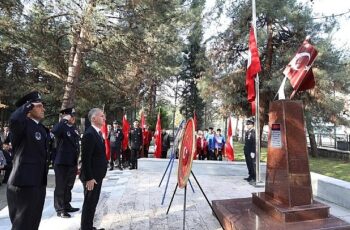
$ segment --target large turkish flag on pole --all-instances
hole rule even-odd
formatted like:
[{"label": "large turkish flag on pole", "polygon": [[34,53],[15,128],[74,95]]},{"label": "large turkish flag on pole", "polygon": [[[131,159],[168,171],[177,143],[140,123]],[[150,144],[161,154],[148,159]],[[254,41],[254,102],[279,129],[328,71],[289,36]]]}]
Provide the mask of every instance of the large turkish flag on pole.
[{"label": "large turkish flag on pole", "polygon": [[292,98],[296,92],[311,89],[315,86],[315,82],[313,73],[311,67],[314,62],[318,52],[306,39],[298,50],[296,54],[286,67],[283,72],[285,76],[287,76],[294,90],[290,98]]},{"label": "large turkish flag on pole", "polygon": [[248,46],[249,46],[248,55],[248,59],[246,75],[246,86],[248,98],[248,102],[253,102],[255,99],[255,94],[256,96],[255,89],[255,78],[257,74],[257,73],[261,71],[261,67],[260,62],[259,55],[257,47],[256,39],[255,38],[253,25],[251,25],[249,37],[249,41]]}]

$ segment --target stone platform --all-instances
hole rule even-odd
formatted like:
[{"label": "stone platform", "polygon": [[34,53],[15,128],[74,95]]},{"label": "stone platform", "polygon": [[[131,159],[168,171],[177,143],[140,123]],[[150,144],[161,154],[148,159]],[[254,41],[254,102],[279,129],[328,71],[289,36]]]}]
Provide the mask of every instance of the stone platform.
[{"label": "stone platform", "polygon": [[350,229],[350,224],[331,215],[325,219],[316,219],[307,221],[291,222],[287,222],[279,221],[269,215],[264,211],[253,204],[252,198],[240,198],[236,199],[216,200],[212,202],[214,209],[225,229],[226,230],[320,230],[318,229],[326,230],[330,229],[334,230],[337,229],[341,230]]}]

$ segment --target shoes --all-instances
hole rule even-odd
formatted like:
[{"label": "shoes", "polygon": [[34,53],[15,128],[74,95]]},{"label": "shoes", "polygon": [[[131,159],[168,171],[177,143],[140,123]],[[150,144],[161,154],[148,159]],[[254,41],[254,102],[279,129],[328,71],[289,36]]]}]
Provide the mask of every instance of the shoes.
[{"label": "shoes", "polygon": [[252,184],[256,182],[257,181],[253,178],[251,178],[251,179],[247,181],[251,184]]},{"label": "shoes", "polygon": [[70,218],[71,216],[69,213],[65,212],[57,212],[57,216],[63,218]]},{"label": "shoes", "polygon": [[67,209],[66,208],[66,212],[75,212],[81,210],[78,208],[69,207],[71,208]]},{"label": "shoes", "polygon": [[109,171],[112,171],[113,169],[113,167],[111,167],[110,166]]},{"label": "shoes", "polygon": [[253,178],[250,177],[246,177],[248,178],[244,178],[244,180],[249,181]]},{"label": "shoes", "polygon": [[118,169],[122,171],[124,169],[120,166],[117,166]]},{"label": "shoes", "polygon": [[129,168],[130,170],[134,170],[136,168],[131,166]]}]

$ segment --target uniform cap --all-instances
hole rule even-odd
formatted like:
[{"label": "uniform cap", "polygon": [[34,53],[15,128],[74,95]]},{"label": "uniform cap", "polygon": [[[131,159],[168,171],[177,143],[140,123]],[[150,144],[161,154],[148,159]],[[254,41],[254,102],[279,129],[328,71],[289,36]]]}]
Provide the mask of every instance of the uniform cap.
[{"label": "uniform cap", "polygon": [[76,112],[74,108],[72,106],[71,108],[67,108],[60,111],[61,114],[64,115],[75,115],[75,111]]},{"label": "uniform cap", "polygon": [[250,119],[246,120],[246,125],[254,125],[255,122],[253,118],[248,118]]},{"label": "uniform cap", "polygon": [[18,100],[15,104],[16,107],[19,107],[26,103],[31,102],[42,102],[42,100],[41,96],[38,91],[34,91],[32,92],[27,94]]},{"label": "uniform cap", "polygon": [[113,124],[120,124],[120,122],[119,122],[115,120],[114,122],[113,120]]}]

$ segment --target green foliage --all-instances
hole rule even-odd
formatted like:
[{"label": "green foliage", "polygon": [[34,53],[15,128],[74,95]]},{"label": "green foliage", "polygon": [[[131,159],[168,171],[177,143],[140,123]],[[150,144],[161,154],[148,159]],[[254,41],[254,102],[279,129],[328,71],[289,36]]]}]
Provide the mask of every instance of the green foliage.
[{"label": "green foliage", "polygon": [[[283,78],[283,70],[307,35],[311,35],[311,41],[319,51],[319,55],[314,64],[314,71],[316,79],[316,89],[307,92],[300,93],[293,99],[301,99],[305,102],[307,110],[315,117],[314,122],[324,122],[330,121],[340,124],[346,123],[341,116],[344,110],[344,99],[334,95],[340,93],[347,95],[350,89],[345,63],[348,62],[343,55],[344,51],[336,49],[332,43],[332,32],[337,29],[335,18],[327,20],[313,20],[312,15],[312,9],[307,5],[299,3],[295,0],[263,0],[257,2],[257,31],[258,45],[262,67],[262,71],[259,75],[260,85],[260,109],[264,122],[267,123],[267,118],[269,102],[273,100]],[[201,95],[205,96],[207,100],[218,100],[223,101],[218,110],[226,115],[230,113],[241,115],[250,116],[250,107],[246,100],[245,77],[249,30],[251,18],[251,1],[244,0],[232,1],[231,7],[228,14],[232,21],[226,31],[216,37],[211,45],[209,52],[213,73],[204,78],[205,83],[201,83]],[[290,85],[285,92],[287,96],[291,93]],[[212,86],[208,91],[208,86]]]}]

